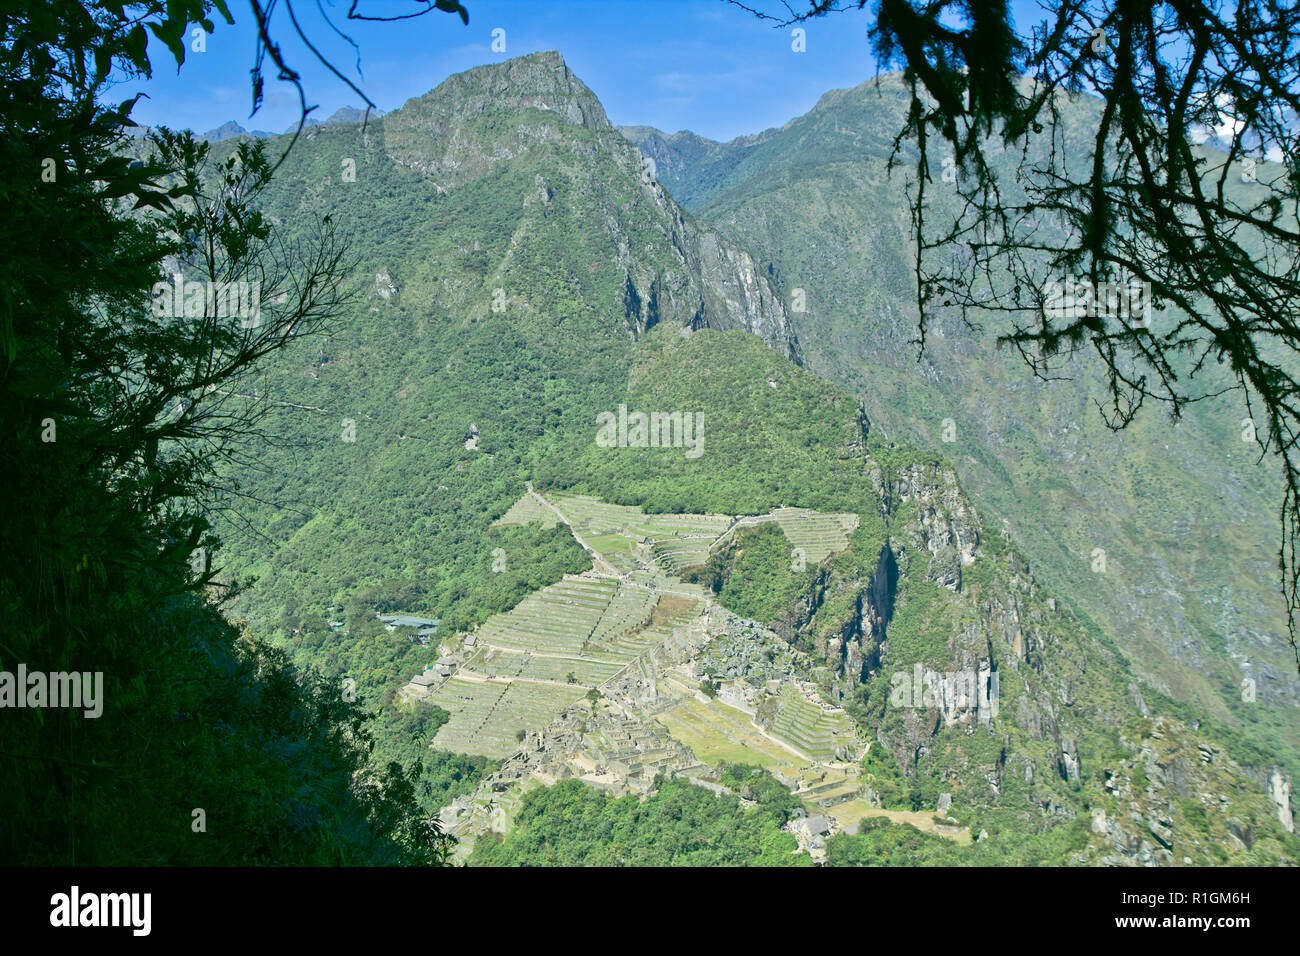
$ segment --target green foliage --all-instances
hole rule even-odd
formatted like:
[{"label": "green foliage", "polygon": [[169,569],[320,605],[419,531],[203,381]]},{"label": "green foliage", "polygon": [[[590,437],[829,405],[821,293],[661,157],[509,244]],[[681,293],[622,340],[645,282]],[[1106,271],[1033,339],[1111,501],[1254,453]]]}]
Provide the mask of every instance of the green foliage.
[{"label": "green foliage", "polygon": [[827,864],[831,866],[942,866],[971,865],[971,853],[947,839],[924,833],[910,824],[893,824],[886,818],[874,817],[861,820],[858,835],[837,834],[828,839],[826,844]]},{"label": "green foliage", "polygon": [[815,637],[824,639],[856,623],[861,594],[878,573],[888,579],[889,563],[893,559],[885,552],[889,542],[888,523],[875,511],[861,514],[859,526],[850,537],[850,546],[845,552],[831,557],[829,562],[830,584],[823,592],[809,625],[809,630]]},{"label": "green foliage", "polygon": [[905,778],[902,770],[893,754],[889,749],[878,742],[873,743],[862,760],[864,786],[870,786],[879,797],[881,806],[886,809],[919,809],[912,797],[915,788]]},{"label": "green foliage", "polygon": [[[444,194],[383,152],[390,132],[381,121],[367,130],[322,127],[310,151],[292,154],[267,192],[266,212],[290,229],[305,216],[326,214],[349,225],[361,272],[356,341],[334,338],[284,350],[258,385],[277,398],[270,420],[281,441],[260,455],[261,468],[240,476],[249,494],[223,532],[227,540],[225,576],[258,577],[233,606],[256,627],[276,632],[297,663],[356,680],[362,699],[375,703],[422,668],[434,651],[376,631],[372,612],[398,610],[438,617],[449,636],[515,604],[526,594],[591,564],[565,527],[491,527],[532,481],[540,489],[571,489],[660,510],[759,512],[784,503],[876,511],[874,492],[851,446],[860,436],[853,405],[746,334],[699,331],[687,339],[658,328],[634,342],[618,321],[625,285],[606,267],[589,188],[556,173],[556,158],[618,191],[625,176],[590,151],[595,134],[575,126],[554,149],[532,151]],[[704,412],[705,454],[695,461],[678,449],[608,449],[595,445],[596,415],[619,406]],[[640,223],[638,190],[626,191],[627,223],[653,263],[664,247]],[[332,178],[344,157],[354,157],[367,189],[301,187]],[[472,121],[486,148],[512,131],[519,118],[491,114]],[[399,753],[399,735],[384,704],[374,729],[379,754]],[[375,294],[371,279],[385,271],[397,287],[387,299]],[[342,442],[338,425],[345,415],[356,420],[355,443]],[[490,307],[497,287],[509,293],[505,312]],[[751,427],[756,402],[762,402],[763,433]],[[548,203],[536,202],[538,175],[547,183]],[[479,429],[478,448],[464,448],[472,423]],[[340,632],[324,626],[331,617],[348,623]],[[244,528],[271,528],[269,535],[249,535]]]},{"label": "green foliage", "polygon": [[[748,333],[700,330],[685,338],[675,330],[657,326],[639,341],[627,391],[610,393],[604,404],[592,409],[591,425],[571,458],[546,462],[547,485],[568,487],[618,503],[639,505],[649,512],[709,512],[738,515],[761,514],[783,505],[819,510],[863,513],[877,510],[877,500],[860,451],[861,432],[854,404],[806,371],[796,367]],[[616,411],[620,402],[630,409],[698,412],[704,415],[704,444],[700,457],[687,458],[683,449],[600,448],[593,442],[595,411]]]},{"label": "green foliage", "polygon": [[[894,132],[903,126],[908,90],[900,77],[883,77],[851,90],[835,91],[783,129],[723,144],[636,128],[628,133],[656,162],[666,185],[694,213],[770,265],[783,289],[802,288],[811,307],[793,317],[809,364],[862,400],[872,425],[867,447],[887,475],[927,457],[915,448],[942,450],[984,519],[981,549],[998,550],[1005,529],[1030,562],[1035,578],[1113,641],[1174,695],[1224,725],[1235,725],[1295,774],[1300,773],[1300,735],[1286,705],[1295,689],[1243,702],[1240,661],[1227,651],[1225,634],[1269,634],[1252,653],[1278,673],[1294,671],[1283,604],[1277,596],[1275,550],[1260,545],[1276,536],[1281,485],[1275,469],[1258,465],[1259,447],[1241,439],[1245,412],[1234,394],[1189,404],[1176,422],[1146,409],[1119,437],[1108,429],[1092,399],[1109,393],[1104,377],[1085,355],[1063,359],[1047,383],[1032,381],[1017,350],[995,348],[996,328],[951,328],[927,337],[925,359],[917,361],[915,314],[916,281],[905,199],[884,168]],[[1086,157],[1096,121],[1087,97],[1062,105],[1062,134]],[[1201,371],[1208,393],[1232,383],[1212,362]],[[950,189],[927,191],[940,219],[952,211]],[[1017,155],[991,159],[1003,182],[1013,182]],[[1171,514],[1169,502],[1232,503]],[[1094,572],[1091,555],[1097,547],[1106,551],[1108,571]],[[843,250],[834,269],[826,266],[826,248]],[[984,572],[978,561],[969,569],[978,585]],[[1186,654],[1185,640],[1195,641],[1197,654]],[[1243,185],[1230,181],[1229,198]]]},{"label": "green foliage", "polygon": [[[196,775],[195,792],[251,838],[218,845],[217,861],[438,862],[447,848],[427,814],[475,787],[495,763],[427,749],[446,713],[398,702],[395,689],[439,653],[378,624],[376,610],[436,615],[446,641],[589,561],[565,527],[493,527],[528,482],[657,510],[755,514],[783,505],[860,514],[849,548],[815,571],[791,572],[789,543],[774,525],[743,534],[704,573],[728,605],[773,622],[821,577],[828,582],[805,643],[858,624],[862,591],[878,574],[891,592],[895,552],[902,569],[883,659],[867,698],[847,701],[859,725],[877,738],[865,772],[888,806],[924,809],[957,778],[998,849],[977,847],[965,859],[1066,861],[1087,839],[1081,787],[1051,778],[1052,742],[1006,719],[997,731],[919,724],[885,703],[889,667],[948,666],[957,636],[988,629],[973,603],[925,579],[927,555],[905,536],[923,506],[899,501],[895,483],[905,467],[934,472],[938,458],[869,433],[855,401],[742,332],[630,327],[625,262],[610,255],[611,222],[641,269],[660,273],[681,265],[653,222],[652,204],[619,164],[611,133],[575,126],[516,150],[522,129],[555,129],[553,111],[506,112],[491,105],[460,121],[467,154],[445,185],[423,171],[429,125],[323,128],[266,184],[262,160],[240,143],[207,150],[164,138],[157,156],[181,160],[181,187],[216,194],[248,170],[250,237],[313,246],[308,224],[328,219],[351,234],[347,309],[316,339],[283,342],[239,387],[261,400],[275,442],[254,456],[224,462],[169,457],[187,435],[166,433],[156,458],[148,430],[103,414],[97,437],[124,438],[97,459],[60,458],[38,445],[33,423],[58,405],[51,383],[103,382],[106,372],[65,360],[107,342],[123,368],[180,369],[194,347],[175,327],[77,342],[52,361],[16,367],[5,420],[20,440],[12,458],[40,507],[5,531],[15,585],[0,595],[14,618],[45,620],[53,603],[64,614],[49,645],[70,659],[92,625],[116,674],[139,675],[163,711],[116,709],[104,732],[201,713],[197,735],[171,730],[146,743],[120,743],[95,773],[111,776],[91,802],[78,790],[91,775],[23,796],[10,839],[70,794],[107,836],[78,844],[78,858],[114,859],[129,828],[104,823],[121,809],[113,794],[140,791],[153,821],[175,826],[163,779],[135,772],[147,752],[198,754],[212,770]],[[664,780],[647,799],[608,797],[572,781],[529,794],[508,838],[478,842],[474,863],[692,864],[806,863],[779,827],[795,807],[775,778],[730,766],[723,779],[741,798]],[[229,541],[216,581],[257,580],[231,596],[230,611],[276,641],[286,658],[262,648],[232,678],[215,613],[205,607],[170,655],[150,648],[175,592],[194,593],[180,560],[207,531],[194,511],[149,507],[182,498],[215,472],[228,483],[218,530]],[[1070,687],[1078,712],[1115,713],[1119,675],[1106,644],[1079,625],[1054,623],[1020,668],[1007,668],[1007,703],[1053,701],[1040,668]],[[619,407],[704,415],[703,453],[598,446],[595,416]],[[137,296],[121,309],[131,330],[161,242],[140,222],[128,228],[91,221],[79,236],[140,267],[90,275],[88,290]],[[897,828],[845,843],[845,859],[940,858],[955,851]],[[19,759],[76,761],[86,740],[73,718],[52,730],[26,728]],[[57,353],[85,311],[80,302],[53,301],[48,324],[28,307],[37,357]],[[1011,552],[990,546],[970,578],[981,599],[1010,605]],[[995,806],[981,788],[1005,749],[1041,771],[1032,784],[1011,772]],[[170,830],[142,841],[146,854],[203,862],[204,845],[171,839]],[[1079,742],[1086,786],[1115,740],[1102,728]],[[208,218],[170,220],[240,245],[219,204]],[[115,397],[91,387],[64,396],[92,421]],[[908,397],[930,422],[952,413],[932,389],[911,389]],[[1051,828],[1040,808],[1052,803],[1076,812],[1076,823]],[[890,299],[876,288],[853,307],[887,315]],[[39,301],[40,287],[6,273],[19,302]],[[1016,596],[1023,619],[1044,619],[1041,599]],[[353,680],[360,699],[343,707],[333,688]],[[8,145],[18,165],[33,163],[37,147]],[[18,565],[37,540],[44,549],[34,571]],[[335,182],[345,159],[356,161],[357,183]],[[33,660],[51,634],[18,645]],[[118,677],[122,707],[143,705]],[[183,780],[178,760],[163,758],[159,771]],[[62,222],[40,236],[52,256]],[[877,468],[893,510],[877,499]],[[883,289],[897,276],[888,270],[871,276]],[[1006,428],[1008,445],[1026,441],[1024,431]],[[75,189],[60,200],[81,211]],[[193,641],[207,627],[216,646]],[[123,482],[121,468],[146,463]]]},{"label": "green foliage", "polygon": [[1016,831],[1017,822],[1023,827],[1024,820],[1011,812],[992,816],[971,829],[986,829],[990,838],[963,846],[941,835],[925,833],[908,823],[894,824],[882,816],[861,820],[857,834],[839,833],[826,840],[827,864],[833,866],[987,866],[1067,865],[1088,844],[1089,820],[1086,815],[1040,832]]},{"label": "green foliage", "polygon": [[755,802],[762,808],[771,813],[780,825],[787,823],[801,804],[798,798],[766,769],[758,766],[741,764],[727,764],[722,767],[719,781],[744,799]]},{"label": "green foliage", "polygon": [[811,585],[814,570],[792,571],[793,549],[779,526],[773,522],[738,531],[694,577],[712,587],[723,605],[741,616],[771,624]]},{"label": "green foliage", "polygon": [[680,780],[658,778],[652,795],[643,800],[633,795],[614,798],[574,780],[563,780],[552,787],[530,790],[515,816],[513,830],[502,840],[479,839],[470,858],[471,865],[508,866],[562,865],[604,866],[762,866],[808,864],[807,856],[795,856],[795,837],[780,830],[772,810],[765,806],[745,808],[735,796],[720,795]]},{"label": "green foliage", "polygon": [[908,672],[917,663],[942,671],[948,668],[950,658],[949,643],[954,630],[949,609],[955,603],[952,594],[934,582],[915,576],[909,578],[897,597],[889,629],[888,665]]},{"label": "green foliage", "polygon": [[[373,762],[364,712],[333,682],[290,666],[281,654],[227,623],[208,601],[217,545],[204,510],[230,489],[217,474],[244,451],[258,412],[238,392],[261,360],[325,319],[338,302],[332,291],[342,260],[327,224],[313,217],[297,225],[302,242],[285,256],[257,202],[271,171],[260,149],[243,142],[219,161],[188,135],[159,134],[142,162],[121,137],[132,103],[111,110],[98,104],[114,77],[148,75],[147,29],[182,62],[180,38],[191,21],[211,30],[210,11],[228,14],[221,0],[136,3],[125,20],[120,6],[57,1],[0,13],[0,74],[5,106],[0,113],[0,157],[14,176],[2,188],[9,213],[0,233],[0,420],[6,436],[0,454],[10,493],[23,502],[0,527],[0,608],[15,625],[0,645],[0,670],[75,674],[103,681],[94,717],[67,706],[8,710],[0,724],[0,752],[11,772],[0,800],[0,858],[9,863],[52,865],[211,865],[440,863],[450,844],[420,807],[420,762]],[[284,308],[252,328],[232,314],[159,310],[153,288],[168,257],[192,277],[227,282],[266,278],[268,299],[291,274]]]}]

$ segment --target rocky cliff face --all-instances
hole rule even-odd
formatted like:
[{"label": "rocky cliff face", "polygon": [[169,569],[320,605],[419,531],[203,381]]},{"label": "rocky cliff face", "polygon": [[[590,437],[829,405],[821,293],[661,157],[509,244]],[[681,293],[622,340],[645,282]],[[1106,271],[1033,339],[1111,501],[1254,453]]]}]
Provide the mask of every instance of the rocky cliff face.
[{"label": "rocky cliff face", "polygon": [[[826,691],[843,702],[866,701],[860,716],[908,777],[960,795],[962,804],[1013,817],[1029,831],[1079,824],[1075,862],[1105,865],[1174,865],[1286,859],[1293,853],[1290,780],[1247,750],[1238,756],[1197,722],[1168,715],[1157,716],[1129,676],[1127,660],[1037,584],[1027,562],[999,535],[988,538],[949,466],[917,460],[872,468],[890,523],[890,535],[869,573],[847,573],[832,561],[821,568],[810,590],[774,628],[788,640],[811,647],[830,672]],[[826,608],[839,608],[837,621],[822,620]]]},{"label": "rocky cliff face", "polygon": [[980,537],[978,516],[962,492],[951,469],[913,463],[886,477],[878,464],[871,467],[877,494],[886,512],[907,516],[895,526],[895,539],[883,546],[870,574],[845,576],[823,567],[808,594],[777,627],[789,638],[807,629],[817,614],[836,593],[857,592],[849,607],[853,609],[829,629],[813,635],[812,643],[841,682],[841,692],[863,683],[878,664],[892,612],[900,574],[920,574],[951,592],[960,590],[962,568],[974,563]]},{"label": "rocky cliff face", "polygon": [[[399,162],[430,175],[445,188],[478,177],[536,143],[558,140],[563,126],[576,126],[595,131],[613,130],[595,95],[572,74],[558,52],[548,51],[477,68],[450,77],[431,92],[411,100],[385,119],[385,127],[390,155]],[[551,116],[551,122],[518,125],[512,132],[513,145],[499,143],[487,150],[475,121],[496,116],[520,115],[532,109]]]},{"label": "rocky cliff face", "polygon": [[1289,793],[1281,806],[1274,798],[1290,782],[1277,774],[1276,790],[1270,787],[1267,802],[1278,814],[1272,817],[1259,801],[1260,775],[1240,765],[1220,746],[1198,734],[1192,726],[1166,717],[1143,722],[1137,735],[1121,737],[1131,756],[1109,762],[1102,770],[1103,793],[1089,810],[1091,839],[1078,861],[1108,865],[1176,865],[1197,862],[1221,863],[1250,854],[1258,847],[1291,835]]},{"label": "rocky cliff face", "polygon": [[798,364],[801,360],[797,340],[784,303],[750,255],[688,219],[656,182],[646,183],[667,221],[667,236],[676,255],[676,269],[650,271],[632,257],[630,251],[620,247],[620,260],[627,272],[627,318],[641,332],[665,319],[694,329],[709,328],[720,330],[738,329],[751,332]]},{"label": "rocky cliff face", "polygon": [[[535,191],[522,199],[544,216],[563,178],[582,206],[578,216],[588,230],[600,230],[610,263],[622,277],[624,320],[633,335],[664,321],[688,327],[750,331],[786,357],[799,361],[799,348],[787,307],[771,281],[748,253],[688,217],[657,181],[654,165],[611,126],[596,96],[574,76],[558,53],[547,51],[454,75],[429,94],[412,100],[382,120],[386,146],[392,160],[429,178],[441,194],[538,158],[554,160],[534,180]],[[594,177],[596,155],[616,167],[615,177]],[[629,197],[626,187],[634,184],[637,193]]]},{"label": "rocky cliff face", "polygon": [[[1034,382],[1016,352],[994,348],[999,326],[966,327],[958,320],[936,322],[920,360],[910,342],[916,334],[910,221],[898,176],[883,175],[893,135],[902,125],[908,100],[900,76],[891,73],[852,90],[829,92],[809,113],[760,138],[723,143],[631,126],[625,133],[656,160],[664,182],[689,210],[772,266],[782,282],[807,292],[807,309],[794,316],[806,365],[863,398],[873,419],[894,437],[950,452],[952,465],[992,528],[1009,530],[1041,579],[1106,630],[1129,658],[1137,680],[1249,734],[1295,774],[1300,744],[1295,716],[1300,694],[1276,573],[1278,470],[1237,433],[1245,413],[1238,393],[1198,403],[1175,424],[1152,410],[1119,434],[1106,427],[1092,400],[1105,387],[1089,359],[1078,355],[1058,368],[1052,382]],[[1094,123],[1086,97],[1068,106],[1066,124],[1079,146]],[[1223,388],[1212,369],[1197,376],[1208,394]],[[944,555],[948,586],[956,581],[952,557]],[[943,183],[928,194],[942,209]]]},{"label": "rocky cliff face", "polygon": [[937,468],[917,463],[901,468],[889,482],[881,481],[878,488],[887,507],[902,509],[910,506],[913,514],[906,527],[906,534],[914,552],[928,555],[926,576],[951,591],[957,591],[961,582],[961,569],[975,562],[975,553],[979,540],[979,521],[974,509],[960,489],[955,472],[948,468]]}]

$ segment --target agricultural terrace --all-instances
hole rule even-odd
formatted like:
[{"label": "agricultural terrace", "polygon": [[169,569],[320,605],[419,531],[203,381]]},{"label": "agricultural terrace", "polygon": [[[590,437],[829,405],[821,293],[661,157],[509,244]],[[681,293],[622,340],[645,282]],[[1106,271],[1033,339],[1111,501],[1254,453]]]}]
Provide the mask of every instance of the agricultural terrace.
[{"label": "agricultural terrace", "polygon": [[493,523],[492,527],[538,523],[547,529],[555,527],[559,522],[559,517],[534,496],[530,494],[524,494],[503,516]]},{"label": "agricultural terrace", "polygon": [[772,735],[817,758],[825,760],[834,759],[837,747],[843,746],[854,747],[856,743],[852,722],[845,712],[830,710],[807,698],[796,688],[788,686],[782,690],[778,700],[778,708],[769,730]]},{"label": "agricultural terrace", "polygon": [[806,756],[796,753],[765,735],[744,712],[715,700],[700,700],[694,689],[670,679],[661,684],[661,696],[673,695],[676,699],[673,704],[655,715],[674,737],[689,747],[701,762],[716,766],[726,763],[740,763],[762,766],[793,780],[808,761]]},{"label": "agricultural terrace", "polygon": [[507,757],[519,749],[518,731],[530,732],[538,730],[550,723],[557,714],[577,701],[585,691],[581,687],[522,681],[468,679],[454,676],[432,691],[426,699],[448,711],[453,717],[439,729],[432,743],[436,748],[499,758]]},{"label": "agricultural terrace", "polygon": [[792,547],[802,549],[806,561],[810,567],[819,564],[829,556],[848,549],[850,536],[858,527],[859,515],[851,513],[828,513],[795,508],[779,508],[765,515],[743,517],[736,522],[736,528],[752,527],[775,520]]},{"label": "agricultural terrace", "polygon": [[606,557],[622,551],[630,551],[632,542],[644,538],[657,561],[673,574],[706,562],[712,549],[735,528],[776,521],[793,547],[802,549],[808,562],[814,565],[848,548],[850,535],[858,526],[860,516],[850,513],[826,513],[796,508],[779,508],[765,515],[736,518],[725,515],[703,514],[646,514],[634,506],[612,505],[590,496],[554,492],[546,497],[586,542]]},{"label": "agricultural terrace", "polygon": [[586,693],[634,665],[648,671],[642,658],[680,628],[688,626],[705,609],[703,600],[676,594],[658,594],[643,584],[566,575],[563,580],[528,596],[509,612],[492,616],[477,632],[477,649],[459,671],[425,698],[449,712],[450,718],[434,738],[434,747],[495,757],[508,756],[519,749],[518,734],[542,728]]},{"label": "agricultural terrace", "polygon": [[[769,769],[781,779],[794,782],[794,793],[812,813],[851,803],[861,801],[861,786],[858,777],[814,764],[812,756],[771,731],[765,733],[747,713],[715,699],[702,699],[696,690],[667,674],[660,685],[661,697],[673,697],[673,703],[655,715],[674,738],[687,745],[699,761],[715,766],[730,763],[758,765]],[[849,739],[836,739],[836,743],[846,743]]]},{"label": "agricultural terrace", "polygon": [[[544,496],[530,489],[498,520],[497,525],[567,522],[578,539],[602,557],[619,576],[571,575],[524,598],[513,610],[492,616],[477,630],[477,649],[458,671],[425,698],[450,712],[432,743],[438,748],[503,758],[518,750],[520,733],[539,730],[593,688],[601,686],[630,668],[642,677],[654,677],[653,651],[698,626],[709,601],[704,589],[667,576],[707,561],[710,550],[736,527],[776,521],[789,541],[814,564],[847,547],[858,516],[781,508],[766,515],[741,518],[707,514],[645,514],[639,507],[609,504],[591,496],[561,493]],[[666,717],[676,737],[712,756],[751,754],[758,763],[783,765],[793,756],[748,723],[714,705],[702,710],[690,699]],[[847,717],[833,715],[797,694],[785,697],[769,734],[814,757],[830,758],[844,738],[852,739]],[[638,560],[648,551],[654,561]]]}]

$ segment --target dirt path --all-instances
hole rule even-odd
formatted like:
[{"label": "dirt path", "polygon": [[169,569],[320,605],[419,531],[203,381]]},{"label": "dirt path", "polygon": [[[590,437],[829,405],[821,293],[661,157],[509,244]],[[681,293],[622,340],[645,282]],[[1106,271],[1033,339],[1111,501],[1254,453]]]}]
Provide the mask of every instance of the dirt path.
[{"label": "dirt path", "polygon": [[526,482],[526,491],[537,502],[557,516],[560,521],[570,528],[570,532],[578,543],[591,555],[594,566],[602,573],[612,577],[620,578],[624,576],[603,558],[596,549],[589,545],[577,531],[564,513],[557,508],[542,495],[534,491],[531,482]]}]

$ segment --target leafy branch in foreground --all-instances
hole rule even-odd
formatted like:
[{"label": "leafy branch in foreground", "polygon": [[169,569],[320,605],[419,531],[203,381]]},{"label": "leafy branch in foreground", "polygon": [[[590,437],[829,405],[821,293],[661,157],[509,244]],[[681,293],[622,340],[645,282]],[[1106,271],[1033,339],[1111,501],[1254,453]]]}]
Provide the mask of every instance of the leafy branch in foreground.
[{"label": "leafy branch in foreground", "polygon": [[348,305],[340,281],[351,267],[342,242],[327,219],[286,243],[256,208],[271,170],[258,145],[244,145],[220,164],[189,134],[156,133],[147,157],[123,135],[134,100],[109,108],[100,103],[114,76],[149,75],[146,29],[168,42],[224,3],[186,0],[130,5],[52,1],[0,12],[0,157],[11,174],[0,188],[11,214],[0,227],[0,422],[9,438],[0,448],[12,508],[0,528],[0,609],[23,624],[0,644],[0,671],[22,662],[31,672],[95,675],[97,704],[91,709],[33,707],[0,721],[0,750],[17,768],[0,806],[0,860],[49,864],[443,862],[449,843],[415,800],[420,767],[370,770],[371,744],[358,706],[331,684],[297,673],[267,647],[242,635],[203,598],[214,571],[205,556],[217,545],[206,514],[227,465],[247,459],[262,408],[238,387],[265,357],[324,324]]}]

